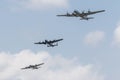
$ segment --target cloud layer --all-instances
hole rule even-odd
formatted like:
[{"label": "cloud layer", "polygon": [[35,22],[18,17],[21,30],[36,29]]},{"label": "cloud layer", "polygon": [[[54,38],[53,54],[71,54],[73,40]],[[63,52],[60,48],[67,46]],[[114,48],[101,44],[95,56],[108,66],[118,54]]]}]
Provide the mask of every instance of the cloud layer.
[{"label": "cloud layer", "polygon": [[114,37],[113,44],[119,46],[120,46],[120,23],[114,31]]},{"label": "cloud layer", "polygon": [[93,45],[96,46],[98,44],[104,39],[105,33],[101,31],[96,31],[88,33],[85,37],[84,42],[89,45]]},{"label": "cloud layer", "polygon": [[[98,71],[92,68],[94,68],[93,66],[88,64],[89,65],[81,65],[76,61],[78,60],[72,59],[67,59],[61,56],[51,56],[49,53],[45,52],[40,52],[36,53],[32,52],[29,50],[24,50],[18,53],[14,54],[13,54],[2,52],[0,54],[0,80],[104,80],[102,75],[100,75]],[[21,70],[20,68],[27,66],[31,64],[37,64],[42,62],[46,63],[45,64],[41,66],[41,68],[37,70]]]}]

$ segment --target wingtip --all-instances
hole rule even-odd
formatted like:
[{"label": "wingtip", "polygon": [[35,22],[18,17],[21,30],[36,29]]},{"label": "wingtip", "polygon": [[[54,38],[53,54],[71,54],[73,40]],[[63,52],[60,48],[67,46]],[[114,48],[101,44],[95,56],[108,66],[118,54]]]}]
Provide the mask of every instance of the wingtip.
[{"label": "wingtip", "polygon": [[62,15],[55,15],[59,17],[60,16]]},{"label": "wingtip", "polygon": [[102,10],[104,12],[107,10]]},{"label": "wingtip", "polygon": [[63,40],[63,38],[59,39],[62,40]]},{"label": "wingtip", "polygon": [[34,44],[36,44],[35,42]]},{"label": "wingtip", "polygon": [[24,68],[19,68],[22,70],[24,70]]}]

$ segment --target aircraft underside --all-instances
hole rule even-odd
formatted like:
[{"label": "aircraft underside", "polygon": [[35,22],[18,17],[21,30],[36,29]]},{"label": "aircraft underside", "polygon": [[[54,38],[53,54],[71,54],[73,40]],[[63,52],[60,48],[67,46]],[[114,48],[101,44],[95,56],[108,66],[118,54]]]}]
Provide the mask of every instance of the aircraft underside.
[{"label": "aircraft underside", "polygon": [[54,44],[47,44],[47,47],[51,47],[58,46],[58,43]]}]

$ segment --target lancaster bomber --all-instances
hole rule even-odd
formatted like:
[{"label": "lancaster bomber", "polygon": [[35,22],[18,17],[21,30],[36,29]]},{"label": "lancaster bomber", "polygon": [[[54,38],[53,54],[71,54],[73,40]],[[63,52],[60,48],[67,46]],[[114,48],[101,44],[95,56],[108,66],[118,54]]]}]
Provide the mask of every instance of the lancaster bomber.
[{"label": "lancaster bomber", "polygon": [[76,10],[74,10],[73,13],[68,13],[64,15],[58,15],[56,16],[60,16],[73,17],[81,17],[80,21],[81,20],[87,20],[95,18],[93,17],[88,17],[88,15],[97,14],[95,13],[105,12],[105,10],[96,11],[92,11],[88,10],[87,12],[81,11],[83,12],[80,12]]},{"label": "lancaster bomber", "polygon": [[[58,42],[57,44],[56,42],[62,41],[64,39],[58,39],[56,40],[46,40],[41,42],[33,43],[36,44],[43,44],[48,46],[46,47],[51,47],[58,46]],[[56,44],[54,44],[55,42]]]},{"label": "lancaster bomber", "polygon": [[23,69],[39,69],[40,67],[38,66],[45,64],[43,63],[40,64],[30,65],[24,68],[20,68]]}]

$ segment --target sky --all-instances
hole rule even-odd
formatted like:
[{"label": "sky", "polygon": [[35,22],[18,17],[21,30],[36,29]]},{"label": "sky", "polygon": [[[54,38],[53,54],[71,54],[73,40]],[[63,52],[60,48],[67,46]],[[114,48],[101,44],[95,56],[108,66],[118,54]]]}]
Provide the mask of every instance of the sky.
[{"label": "sky", "polygon": [[[120,13],[119,9],[120,5],[119,6],[120,1],[116,0],[100,0],[98,1],[94,0],[90,1],[86,0],[33,0],[1,0],[0,3],[0,60],[0,76],[0,80],[35,80],[33,79],[40,80],[96,80],[118,80],[120,79],[119,75],[120,71],[119,66],[120,68],[119,60],[120,62],[120,53],[119,55],[120,49]],[[105,12],[89,16],[93,17],[95,18],[88,21],[82,20],[79,18],[57,17],[56,15],[61,14],[66,14],[67,12],[72,13],[75,9],[81,12],[90,10],[92,11],[101,10],[105,10]],[[49,48],[44,45],[35,45],[34,42],[44,41],[46,39],[51,40],[58,39],[63,38],[64,40],[60,42],[58,46],[51,48]],[[26,66],[32,64],[37,64],[42,62],[46,63],[38,70],[25,70],[23,71],[19,69]]]}]

